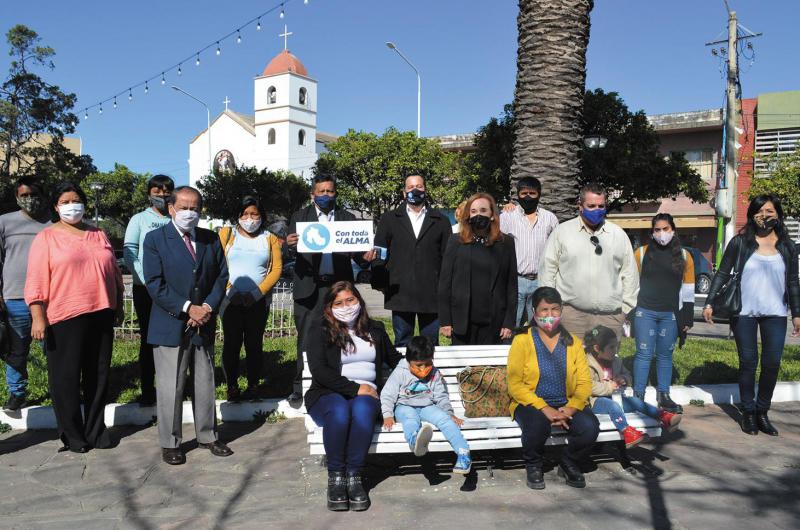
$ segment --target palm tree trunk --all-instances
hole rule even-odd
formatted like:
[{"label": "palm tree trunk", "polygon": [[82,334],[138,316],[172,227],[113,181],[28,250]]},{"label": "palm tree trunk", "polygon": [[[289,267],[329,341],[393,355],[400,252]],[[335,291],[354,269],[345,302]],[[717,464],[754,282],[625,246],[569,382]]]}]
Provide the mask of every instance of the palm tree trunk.
[{"label": "palm tree trunk", "polygon": [[541,205],[555,213],[560,221],[574,216],[579,177],[581,173],[582,113],[584,100],[586,69],[586,54],[590,29],[589,14],[593,6],[593,0],[519,0],[517,75],[514,106],[516,133],[512,171],[512,187],[521,177],[534,176],[541,180],[543,187]]}]

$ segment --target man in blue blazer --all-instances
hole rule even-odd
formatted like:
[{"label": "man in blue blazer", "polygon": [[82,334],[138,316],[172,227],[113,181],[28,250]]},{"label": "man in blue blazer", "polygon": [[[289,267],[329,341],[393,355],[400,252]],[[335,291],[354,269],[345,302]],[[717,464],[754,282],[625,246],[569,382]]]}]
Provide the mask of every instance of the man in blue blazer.
[{"label": "man in blue blazer", "polygon": [[233,451],[217,440],[215,409],[214,348],[216,316],[224,296],[229,275],[225,258],[218,236],[212,231],[197,227],[202,207],[202,197],[199,191],[189,186],[175,188],[167,203],[172,222],[147,234],[143,244],[143,267],[145,283],[153,303],[147,339],[154,347],[159,440],[162,448],[162,459],[170,465],[185,464],[185,456],[180,448],[182,437],[182,409],[187,370],[191,369],[194,381],[193,410],[196,435],[199,446],[218,456],[229,456]]}]

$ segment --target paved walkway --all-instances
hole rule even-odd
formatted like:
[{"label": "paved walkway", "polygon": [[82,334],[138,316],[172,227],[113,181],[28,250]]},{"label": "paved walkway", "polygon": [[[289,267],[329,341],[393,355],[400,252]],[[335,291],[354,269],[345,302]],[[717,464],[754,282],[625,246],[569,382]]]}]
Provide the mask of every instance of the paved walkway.
[{"label": "paved walkway", "polygon": [[123,437],[119,448],[80,455],[55,452],[60,445],[52,431],[13,432],[0,436],[0,528],[68,529],[149,528],[429,528],[585,528],[600,529],[645,528],[760,529],[800,527],[800,403],[777,404],[771,416],[783,434],[777,438],[744,435],[730,416],[736,412],[714,406],[688,408],[683,430],[658,443],[648,443],[629,452],[635,461],[632,474],[602,452],[593,455],[598,468],[589,474],[586,490],[569,489],[552,470],[546,474],[547,488],[539,493],[526,488],[517,452],[509,451],[491,477],[482,460],[475,475],[466,479],[450,474],[451,456],[432,458],[422,471],[412,457],[371,456],[368,472],[374,506],[366,513],[330,513],[325,508],[325,472],[316,458],[308,456],[302,420],[290,420],[275,424],[232,423],[221,426],[221,436],[237,453],[228,459],[217,458],[189,443],[188,465],[173,468],[161,463],[155,428],[117,430]]}]

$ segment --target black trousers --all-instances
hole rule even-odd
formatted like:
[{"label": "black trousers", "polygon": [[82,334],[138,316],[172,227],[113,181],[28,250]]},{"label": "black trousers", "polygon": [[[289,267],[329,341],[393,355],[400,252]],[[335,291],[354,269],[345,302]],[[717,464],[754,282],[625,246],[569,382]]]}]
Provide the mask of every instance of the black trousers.
[{"label": "black trousers", "polygon": [[467,329],[464,334],[459,334],[453,333],[451,339],[453,345],[492,345],[501,344],[500,329],[490,324],[479,324],[469,323]]},{"label": "black trousers", "polygon": [[153,346],[147,343],[147,333],[152,305],[152,300],[145,286],[133,285],[132,289],[133,293],[133,301],[139,324],[140,341],[139,358],[141,389],[142,395],[155,397],[155,369],[153,353]]},{"label": "black trousers", "polygon": [[266,298],[262,298],[249,307],[241,305],[228,305],[222,317],[222,323],[224,338],[222,361],[228,389],[238,388],[237,383],[239,375],[239,356],[243,343],[245,348],[248,387],[254,387],[258,385],[261,377],[263,346],[263,338],[269,311],[269,307],[266,302]]},{"label": "black trousers", "polygon": [[[46,333],[46,347],[49,387],[61,440],[73,450],[86,446],[106,449],[112,445],[104,420],[104,411],[110,372],[113,343],[114,310],[107,309],[77,316],[51,325]],[[84,406],[83,415],[81,409],[82,401]]]},{"label": "black trousers", "polygon": [[313,315],[321,315],[323,302],[325,295],[329,292],[331,284],[318,284],[315,292],[309,297],[297,300],[294,300],[294,317],[297,333],[297,367],[293,387],[293,392],[302,392],[303,355],[304,347],[303,345],[305,335],[307,335],[310,324],[313,320]]},{"label": "black trousers", "polygon": [[[519,425],[522,431],[522,454],[526,467],[541,467],[545,443],[551,433],[551,425],[544,413],[532,406],[518,405],[514,412],[514,419]],[[562,462],[575,464],[588,454],[596,440],[599,433],[599,421],[588,406],[573,415],[567,435],[567,445],[562,455]]]}]

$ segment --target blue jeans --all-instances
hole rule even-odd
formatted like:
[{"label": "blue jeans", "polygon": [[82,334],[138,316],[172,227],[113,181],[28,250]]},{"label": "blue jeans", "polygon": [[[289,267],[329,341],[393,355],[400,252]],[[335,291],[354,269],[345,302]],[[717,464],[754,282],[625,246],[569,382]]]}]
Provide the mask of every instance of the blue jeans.
[{"label": "blue jeans", "polygon": [[[743,411],[748,413],[767,412],[770,408],[773,392],[777,381],[785,340],[787,324],[787,318],[775,316],[759,317],[738,316],[730,320],[739,356],[739,388]],[[758,364],[758,339],[757,335],[759,327],[761,332],[762,353],[761,358],[761,371],[759,379],[757,400],[755,394],[755,375]]]},{"label": "blue jeans", "polygon": [[615,424],[616,430],[623,431],[628,425],[624,413],[629,412],[640,412],[652,418],[657,419],[659,412],[657,408],[636,397],[630,396],[622,396],[622,406],[609,397],[598,397],[592,407],[594,414],[607,414]]},{"label": "blue jeans", "polygon": [[330,393],[320,397],[308,412],[316,424],[323,427],[323,443],[327,458],[328,471],[338,471],[359,472],[362,468],[372,440],[381,402],[370,396],[364,395],[348,398],[336,393]]},{"label": "blue jeans", "polygon": [[27,362],[31,343],[31,331],[32,319],[30,311],[24,299],[10,299],[5,301],[7,312],[7,318],[9,326],[9,339],[8,354],[6,358],[6,381],[10,393],[19,396],[25,396],[28,380]]},{"label": "blue jeans", "polygon": [[533,292],[538,288],[539,284],[538,280],[530,280],[520,276],[517,277],[518,285],[517,303],[516,316],[516,323],[517,327],[522,326],[523,322],[522,320],[523,310],[525,310],[528,322],[532,321],[533,313]]},{"label": "blue jeans", "polygon": [[415,323],[415,319],[419,322],[420,335],[428,337],[432,341],[434,345],[438,345],[439,329],[439,323],[438,314],[434,313],[420,313],[392,311],[392,324],[394,332],[394,343],[395,347],[405,347],[414,335]]},{"label": "blue jeans", "polygon": [[469,446],[460,429],[447,412],[435,405],[431,405],[424,407],[416,407],[398,404],[395,409],[395,419],[402,424],[403,429],[406,440],[413,451],[413,443],[422,421],[435,425],[442,433],[448,441],[453,449],[457,454],[461,450],[469,451]]},{"label": "blue jeans", "polygon": [[644,393],[647,385],[651,362],[655,353],[656,359],[657,391],[668,393],[670,388],[672,373],[673,350],[678,336],[678,327],[674,312],[659,312],[637,307],[633,323],[636,351],[633,370],[634,382],[633,389],[638,393]]}]

